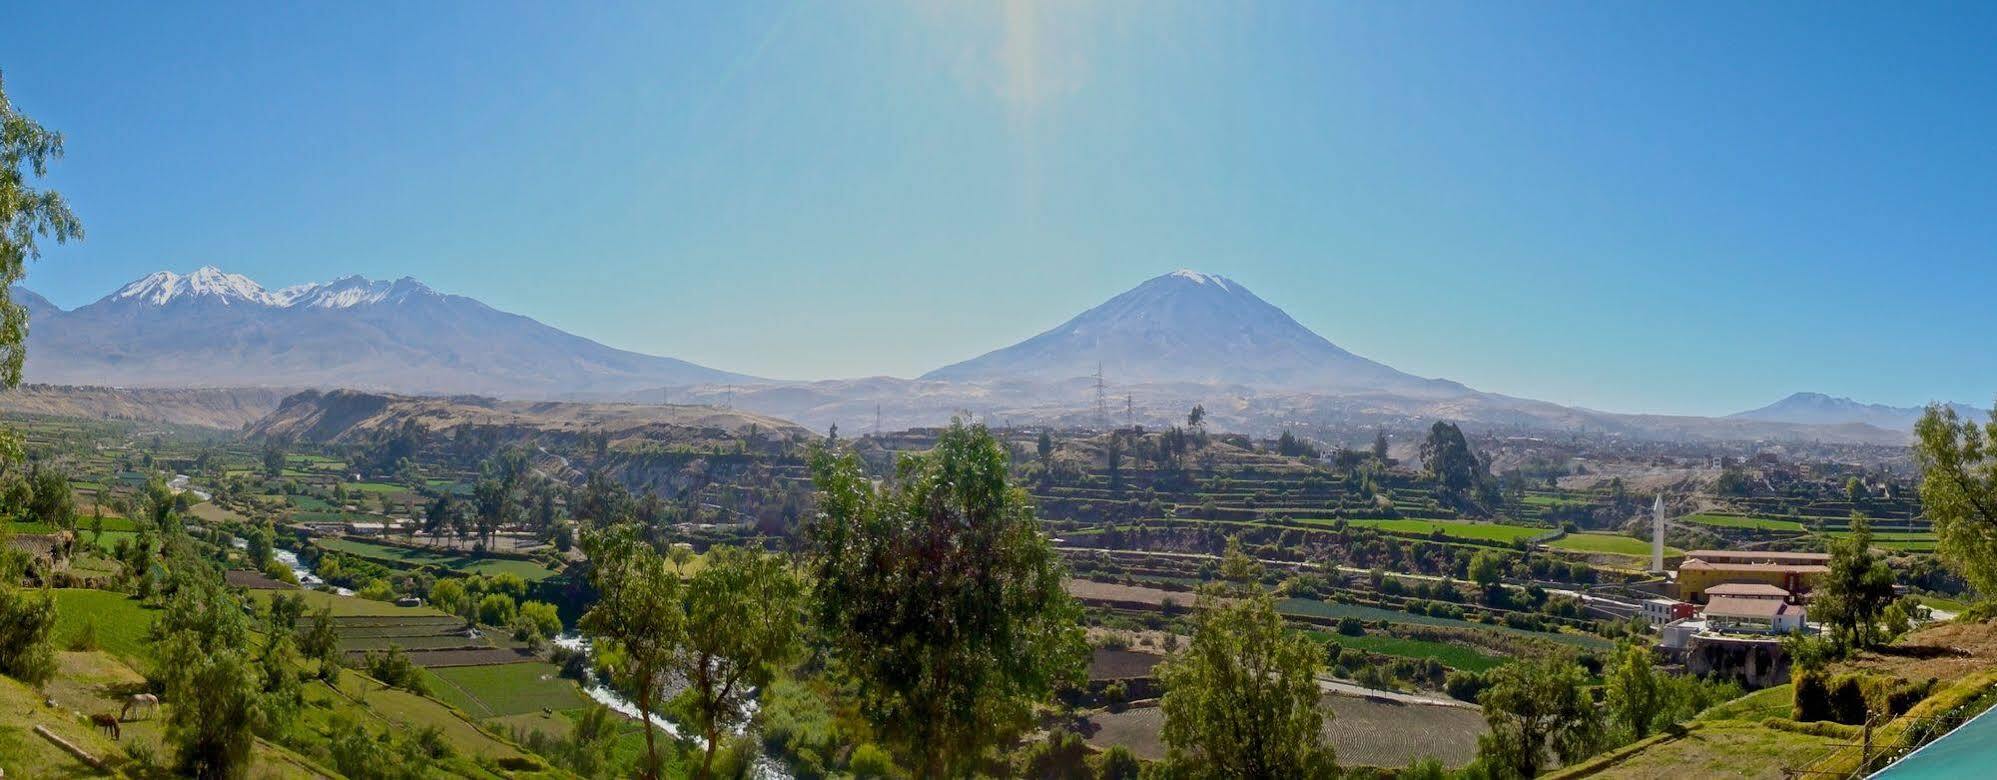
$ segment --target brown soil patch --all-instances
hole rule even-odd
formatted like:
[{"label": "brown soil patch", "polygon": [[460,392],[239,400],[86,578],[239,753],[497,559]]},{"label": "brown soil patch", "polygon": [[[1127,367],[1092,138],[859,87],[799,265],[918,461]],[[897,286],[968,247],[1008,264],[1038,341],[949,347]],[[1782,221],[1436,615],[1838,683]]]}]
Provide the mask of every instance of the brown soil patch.
[{"label": "brown soil patch", "polygon": [[1837,665],[1840,670],[1853,670],[1892,675],[1903,679],[1916,680],[1935,678],[1946,681],[1986,670],[1997,664],[1997,623],[1945,623],[1912,632],[1893,645],[1865,652]]},{"label": "brown soil patch", "polygon": [[[1466,766],[1475,756],[1477,738],[1487,730],[1481,713],[1463,708],[1397,704],[1346,696],[1326,696],[1333,715],[1323,728],[1340,764],[1350,766],[1402,767],[1419,758],[1434,757],[1450,767]],[[1166,751],[1160,739],[1164,719],[1161,708],[1150,707],[1093,715],[1090,720],[1098,729],[1087,740],[1096,747],[1123,745],[1145,760],[1163,759]]]},{"label": "brown soil patch", "polygon": [[1088,680],[1105,680],[1126,679],[1151,676],[1153,668],[1164,659],[1161,655],[1116,649],[1103,648],[1093,651],[1088,668]]}]

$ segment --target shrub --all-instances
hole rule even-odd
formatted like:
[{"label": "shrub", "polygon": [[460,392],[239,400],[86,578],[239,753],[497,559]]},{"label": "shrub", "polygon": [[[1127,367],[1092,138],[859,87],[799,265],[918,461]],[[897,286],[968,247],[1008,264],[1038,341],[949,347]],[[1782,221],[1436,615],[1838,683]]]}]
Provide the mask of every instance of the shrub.
[{"label": "shrub", "polygon": [[1863,724],[1869,716],[1863,676],[1855,674],[1847,674],[1838,676],[1830,687],[1830,709],[1835,721],[1851,725]]},{"label": "shrub", "polygon": [[493,593],[485,596],[478,602],[477,615],[479,622],[491,626],[506,626],[510,624],[517,608],[513,598],[499,593]]},{"label": "shrub", "polygon": [[373,579],[362,588],[357,591],[356,595],[361,598],[378,601],[394,601],[395,593],[391,585],[385,579]]},{"label": "shrub", "polygon": [[887,751],[871,742],[855,747],[848,762],[848,769],[854,777],[862,780],[892,778],[897,777],[899,773]]},{"label": "shrub", "polygon": [[67,648],[72,651],[92,651],[100,649],[100,644],[98,639],[95,619],[85,619],[70,636],[67,643]]},{"label": "shrub", "polygon": [[1098,780],[1137,780],[1141,773],[1141,764],[1126,746],[1114,745],[1105,751],[1091,758],[1089,762]]}]

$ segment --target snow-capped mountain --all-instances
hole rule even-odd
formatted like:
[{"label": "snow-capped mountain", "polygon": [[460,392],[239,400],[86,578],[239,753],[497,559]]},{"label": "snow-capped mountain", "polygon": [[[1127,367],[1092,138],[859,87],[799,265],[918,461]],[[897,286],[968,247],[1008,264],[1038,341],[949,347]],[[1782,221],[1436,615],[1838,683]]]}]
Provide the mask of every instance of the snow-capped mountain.
[{"label": "snow-capped mountain", "polygon": [[15,296],[31,311],[26,378],[34,382],[152,387],[221,386],[342,387],[420,393],[473,393],[514,397],[547,397],[579,391],[612,391],[664,385],[755,381],[747,377],[676,360],[614,349],[524,317],[495,310],[473,299],[438,292],[411,278],[379,282],[358,276],[271,290],[246,277],[206,266],[186,275],[165,271],[149,274],[90,304],[65,312],[17,286]]},{"label": "snow-capped mountain", "polygon": [[1331,393],[1390,393],[1419,396],[1458,395],[1473,392],[1454,382],[1416,377],[1345,351],[1234,281],[1218,275],[1182,270],[1156,277],[1026,341],[930,372],[922,379],[961,381],[1028,379],[1060,381],[1095,374],[1098,364],[1109,381],[1117,383],[1192,383],[1289,389]]},{"label": "snow-capped mountain", "polygon": [[[1845,397],[1837,397],[1815,392],[1798,392],[1767,406],[1728,416],[1735,419],[1820,425],[1860,423],[1895,431],[1910,431],[1925,411],[1924,407],[1898,407],[1880,404],[1864,403]],[[1949,407],[1965,418],[1980,421],[1988,418],[1987,411],[1963,404],[1949,403]]]}]

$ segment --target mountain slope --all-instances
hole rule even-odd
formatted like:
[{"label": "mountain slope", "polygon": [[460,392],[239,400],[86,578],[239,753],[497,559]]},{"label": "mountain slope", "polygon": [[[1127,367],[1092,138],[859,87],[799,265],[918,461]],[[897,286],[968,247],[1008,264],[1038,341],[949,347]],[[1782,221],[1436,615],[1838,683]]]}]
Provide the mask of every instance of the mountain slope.
[{"label": "mountain slope", "polygon": [[1428,397],[1466,394],[1473,391],[1454,382],[1418,378],[1348,352],[1306,328],[1231,279],[1184,270],[1151,279],[1045,332],[1017,344],[930,372],[921,379],[950,381],[1033,380],[1060,381],[1094,374],[1099,363],[1108,380],[1119,384],[1188,383],[1314,390],[1322,392],[1387,392]]},{"label": "mountain slope", "polygon": [[[1852,399],[1811,392],[1798,392],[1767,406],[1730,415],[1728,419],[1737,419],[1817,425],[1833,425],[1858,423],[1901,432],[1909,431],[1924,412],[1924,407],[1899,407],[1858,402]],[[1967,405],[1951,403],[1947,405],[1968,419],[1982,420],[1988,417],[1988,412]]]},{"label": "mountain slope", "polygon": [[359,277],[269,291],[251,280],[210,267],[184,276],[165,271],[146,276],[95,302],[66,313],[50,307],[31,314],[27,375],[34,382],[155,387],[204,386],[354,387],[420,393],[477,393],[514,397],[542,397],[579,390],[615,391],[649,386],[756,380],[674,359],[617,350],[464,297],[437,292],[410,278],[383,283]]}]

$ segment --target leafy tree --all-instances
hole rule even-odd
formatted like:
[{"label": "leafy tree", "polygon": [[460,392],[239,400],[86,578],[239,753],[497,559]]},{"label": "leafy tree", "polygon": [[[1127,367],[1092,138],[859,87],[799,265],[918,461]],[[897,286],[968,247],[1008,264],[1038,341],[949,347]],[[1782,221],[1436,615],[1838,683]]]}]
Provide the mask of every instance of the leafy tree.
[{"label": "leafy tree", "polygon": [[333,680],[338,671],[340,658],[339,639],[330,604],[314,613],[312,624],[301,639],[300,646],[306,656],[317,661],[319,665],[319,675],[322,679]]},{"label": "leafy tree", "polygon": [[[40,257],[39,240],[47,237],[59,244],[84,237],[83,226],[57,191],[34,188],[29,182],[46,177],[48,164],[64,156],[64,138],[16,110],[4,92],[4,81],[0,81],[0,390],[16,387],[21,380],[28,323],[26,310],[12,299],[14,287],[24,278],[26,262]],[[11,460],[19,456],[19,441],[10,433],[0,432],[0,457]]]},{"label": "leafy tree", "polygon": [[1263,592],[1226,599],[1219,591],[1203,592],[1192,640],[1184,653],[1164,663],[1159,676],[1166,690],[1161,706],[1165,719],[1162,735],[1173,767],[1196,777],[1277,778],[1328,776],[1335,771],[1333,750],[1323,742],[1322,725],[1327,716],[1316,677],[1322,668],[1322,651],[1305,636],[1287,629],[1275,609],[1273,597]]},{"label": "leafy tree", "polygon": [[1371,452],[1374,460],[1384,463],[1388,460],[1388,440],[1383,430],[1376,432],[1376,436],[1372,445]]},{"label": "leafy tree", "polygon": [[268,521],[253,526],[246,534],[246,553],[256,569],[261,570],[270,563],[273,552],[273,540],[274,532]]},{"label": "leafy tree", "polygon": [[[51,637],[57,618],[56,601],[46,589],[38,593],[17,585],[20,575],[19,566],[0,561],[0,672],[32,685],[39,686],[52,678],[56,670],[55,650]],[[6,552],[4,540],[0,540],[0,555]]]},{"label": "leafy tree", "polygon": [[1472,556],[1467,572],[1470,580],[1487,589],[1499,586],[1507,567],[1507,561],[1503,553],[1491,550],[1479,550]]},{"label": "leafy tree", "polygon": [[733,547],[714,547],[707,552],[706,565],[686,583],[685,640],[674,670],[688,685],[678,702],[707,741],[698,776],[712,777],[715,752],[732,720],[743,710],[752,690],[766,688],[783,662],[793,657],[800,645],[804,588],[783,559]]},{"label": "leafy tree", "polygon": [[1887,564],[1872,554],[1869,522],[1861,516],[1853,515],[1850,536],[1832,541],[1829,570],[1812,595],[1811,615],[1827,625],[1834,642],[1843,647],[1868,647],[1878,638],[1877,621],[1882,611],[1893,601],[1895,578]]},{"label": "leafy tree", "polygon": [[1479,738],[1479,763],[1498,777],[1529,778],[1537,774],[1549,752],[1568,764],[1591,754],[1599,740],[1600,726],[1595,708],[1583,689],[1585,681],[1583,669],[1569,658],[1552,655],[1536,659],[1521,660],[1497,668],[1489,674],[1489,685],[1479,697],[1490,731]]},{"label": "leafy tree", "polygon": [[1923,476],[1920,486],[1922,505],[1937,534],[1937,552],[1943,561],[1986,598],[1997,593],[1997,443],[1997,411],[1985,425],[1961,419],[1954,409],[1939,404],[1930,406],[1916,426],[1915,456]]},{"label": "leafy tree", "polygon": [[430,587],[429,598],[433,606],[445,612],[455,615],[464,615],[469,596],[463,584],[456,579],[439,579]]},{"label": "leafy tree", "polygon": [[[612,652],[611,670],[615,682],[630,692],[643,722],[651,723],[655,700],[678,651],[685,631],[679,576],[670,570],[665,559],[639,539],[634,528],[624,524],[585,537],[585,549],[594,565],[590,575],[601,597],[584,616],[581,626]],[[655,728],[644,728],[646,747],[644,764],[640,768],[644,777],[659,778],[661,765],[655,742]]]},{"label": "leafy tree", "polygon": [[266,476],[275,479],[281,477],[287,463],[287,455],[282,442],[272,438],[265,441],[261,454],[261,465]]},{"label": "leafy tree", "polygon": [[1187,418],[1187,427],[1193,429],[1198,429],[1202,427],[1206,416],[1206,412],[1202,404],[1195,404],[1189,412]]},{"label": "leafy tree", "polygon": [[166,699],[175,703],[168,711],[167,737],[177,747],[179,772],[198,778],[239,778],[248,775],[254,728],[265,718],[261,694],[264,681],[246,651],[250,634],[240,605],[221,583],[220,575],[194,559],[175,560],[173,596],[152,628],[157,665],[153,678],[162,682]]},{"label": "leafy tree", "polygon": [[1644,739],[1650,734],[1654,721],[1665,708],[1665,689],[1656,670],[1650,649],[1632,641],[1619,647],[1605,673],[1608,710],[1612,723],[1633,741]]},{"label": "leafy tree", "polygon": [[1006,451],[988,430],[954,422],[928,454],[902,456],[891,482],[877,487],[855,454],[819,450],[811,460],[822,515],[806,526],[807,562],[816,577],[818,622],[838,664],[861,681],[869,718],[924,777],[959,775],[1058,686],[1079,679],[1085,652],[1078,605],[1062,590],[1063,566],[1040,530],[1023,491],[1008,484]]},{"label": "leafy tree", "polygon": [[545,638],[554,637],[561,633],[563,627],[557,609],[553,604],[537,601],[528,601],[520,604],[517,617],[532,626],[538,635]]},{"label": "leafy tree", "polygon": [[489,593],[479,600],[476,611],[478,621],[489,626],[505,626],[510,624],[516,611],[516,601],[511,597],[501,593]]},{"label": "leafy tree", "polygon": [[1474,452],[1459,428],[1452,423],[1437,421],[1419,450],[1427,475],[1437,484],[1437,495],[1444,503],[1466,512],[1482,514],[1488,505],[1494,505],[1499,497],[1487,466]]}]

